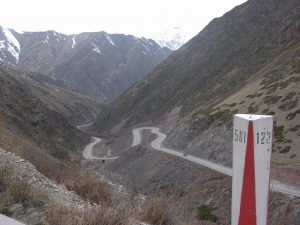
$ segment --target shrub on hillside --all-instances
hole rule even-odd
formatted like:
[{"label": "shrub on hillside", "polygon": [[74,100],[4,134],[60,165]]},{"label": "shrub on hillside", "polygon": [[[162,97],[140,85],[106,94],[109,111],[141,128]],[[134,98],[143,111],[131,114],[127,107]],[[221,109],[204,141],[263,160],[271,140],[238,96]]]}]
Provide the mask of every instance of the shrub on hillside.
[{"label": "shrub on hillside", "polygon": [[147,202],[145,204],[140,214],[140,219],[154,225],[170,225],[175,224],[172,222],[170,210],[168,205],[166,199],[165,199],[161,197],[153,197]]},{"label": "shrub on hillside", "polygon": [[4,165],[0,167],[0,187],[4,192],[5,190],[5,196],[3,201],[4,205],[9,206],[16,203],[32,204],[37,205],[42,205],[43,203],[47,198],[47,196],[39,191],[35,190],[27,183],[22,180],[22,178],[17,177],[13,176],[9,173],[9,169]]},{"label": "shrub on hillside", "polygon": [[112,202],[113,198],[113,197],[110,191],[110,187],[107,183],[103,181],[97,176],[87,172],[85,172],[77,177],[77,178],[68,179],[64,181],[65,185],[66,186],[68,190],[73,191],[80,195],[81,196],[86,200],[92,203],[98,204],[102,203],[106,203],[110,204]]},{"label": "shrub on hillside", "polygon": [[203,205],[199,207],[198,206],[197,213],[197,219],[202,220],[206,220],[210,221],[215,222],[217,221],[217,217],[214,215],[213,215],[211,211],[207,205]]},{"label": "shrub on hillside", "polygon": [[61,203],[56,202],[51,204],[50,204],[45,207],[46,216],[46,220],[48,224],[55,225],[114,225],[129,225],[129,215],[124,206],[111,208],[106,206],[107,205],[94,207],[87,204],[84,208],[80,208],[70,205],[65,205]]}]

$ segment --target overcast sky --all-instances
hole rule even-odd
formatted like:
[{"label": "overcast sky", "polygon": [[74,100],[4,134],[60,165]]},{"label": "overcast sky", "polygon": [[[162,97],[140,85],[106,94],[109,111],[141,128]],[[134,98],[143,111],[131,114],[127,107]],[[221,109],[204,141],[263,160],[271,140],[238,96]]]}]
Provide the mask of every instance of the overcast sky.
[{"label": "overcast sky", "polygon": [[36,31],[55,30],[59,32],[69,34],[78,33],[86,31],[105,31],[109,33],[122,33],[148,37],[172,27],[179,26],[186,35],[190,38],[202,30],[205,25],[215,17],[219,17],[237,5],[241,4],[247,0],[144,0],[71,0],[5,0],[1,2],[0,25],[22,31]]}]

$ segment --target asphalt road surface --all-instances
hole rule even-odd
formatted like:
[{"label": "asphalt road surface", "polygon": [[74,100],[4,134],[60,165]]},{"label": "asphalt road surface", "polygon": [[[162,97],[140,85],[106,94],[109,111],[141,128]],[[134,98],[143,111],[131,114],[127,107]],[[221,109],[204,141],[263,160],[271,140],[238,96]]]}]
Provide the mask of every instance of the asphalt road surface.
[{"label": "asphalt road surface", "polygon": [[101,142],[101,138],[93,137],[93,141],[85,147],[84,151],[83,152],[83,156],[85,159],[92,160],[113,160],[118,159],[118,156],[111,157],[110,155],[111,155],[110,151],[108,151],[107,155],[103,157],[98,157],[93,155],[93,150],[94,146],[100,142]]},{"label": "asphalt road surface", "polygon": [[[230,176],[232,176],[232,168],[227,167],[198,157],[187,154],[183,152],[166,148],[162,146],[163,141],[166,139],[167,135],[159,131],[159,128],[155,127],[143,127],[139,128],[132,129],[133,136],[132,147],[136,146],[142,143],[142,130],[148,130],[158,136],[155,140],[151,142],[151,147],[159,151],[179,157],[184,159],[201,165],[214,170],[223,174]],[[271,184],[270,187],[272,191],[278,192],[291,195],[300,197],[300,188],[285,184],[281,182],[275,180],[271,180]]]},{"label": "asphalt road surface", "polygon": [[94,122],[91,122],[86,124],[75,126],[79,129],[91,126],[93,123]]}]

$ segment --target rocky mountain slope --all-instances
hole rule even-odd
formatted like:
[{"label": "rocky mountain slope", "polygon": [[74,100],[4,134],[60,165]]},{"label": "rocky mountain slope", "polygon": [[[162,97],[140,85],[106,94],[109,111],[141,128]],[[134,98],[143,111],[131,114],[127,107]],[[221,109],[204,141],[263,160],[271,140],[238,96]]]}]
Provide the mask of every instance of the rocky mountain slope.
[{"label": "rocky mountain slope", "polygon": [[49,108],[61,114],[68,119],[69,122],[73,125],[79,125],[83,124],[88,123],[94,120],[96,116],[106,105],[102,103],[97,102],[89,97],[71,91],[65,88],[53,85],[49,79],[41,79],[40,74],[26,73],[17,69],[9,64],[0,61],[0,67],[3,72],[7,73],[19,81],[20,85],[28,90],[33,95],[45,104]]},{"label": "rocky mountain slope", "polygon": [[118,34],[109,34],[104,32],[82,33],[75,35],[65,35],[54,31],[40,32],[28,32],[20,33],[0,27],[0,59],[17,66],[21,70],[34,72],[48,76],[72,90],[91,97],[99,101],[110,101],[118,96],[133,83],[143,77],[149,72],[172,52],[170,49],[161,47],[153,40],[126,35]]},{"label": "rocky mountain slope", "polygon": [[[25,74],[4,63],[0,63],[0,147],[13,152],[24,158],[29,160],[33,163],[40,169],[48,167],[48,171],[53,172],[67,167],[70,162],[80,159],[82,149],[90,140],[89,136],[83,133],[70,123],[84,122],[88,119],[93,118],[94,114],[98,112],[98,104],[87,101],[85,97],[81,97],[72,93],[43,84],[33,80]],[[71,119],[76,116],[80,116],[81,120]],[[89,112],[87,116],[81,115]],[[69,120],[65,117],[69,117]]]},{"label": "rocky mountain slope", "polygon": [[[134,85],[99,115],[93,129],[98,132],[108,132],[117,133],[142,123],[155,124],[161,127],[164,131],[169,133],[167,144],[174,148],[182,149],[199,156],[228,165],[231,165],[231,152],[232,118],[234,113],[273,114],[276,122],[274,132],[275,141],[274,150],[274,167],[280,169],[278,173],[287,179],[291,179],[295,174],[299,175],[300,155],[297,147],[299,143],[299,111],[300,47],[300,3],[296,0],[282,1],[262,0],[250,0],[235,8],[220,18],[214,19],[199,34],[177,51],[161,64],[148,76]],[[290,178],[285,174],[294,174]]]}]

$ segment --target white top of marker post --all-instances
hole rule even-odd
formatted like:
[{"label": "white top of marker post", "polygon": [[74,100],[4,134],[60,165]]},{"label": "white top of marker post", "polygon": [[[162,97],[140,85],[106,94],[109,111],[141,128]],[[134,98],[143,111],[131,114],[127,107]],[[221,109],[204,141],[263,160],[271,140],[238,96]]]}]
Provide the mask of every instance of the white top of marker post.
[{"label": "white top of marker post", "polygon": [[245,114],[235,114],[236,117],[239,117],[246,120],[253,121],[263,119],[274,117],[271,115],[261,115]]},{"label": "white top of marker post", "polygon": [[[267,225],[268,217],[269,190],[271,154],[272,150],[273,116],[269,115],[236,114],[235,114],[233,124],[233,168],[232,191],[232,208],[231,225],[248,224]],[[250,129],[250,125],[252,122],[252,129]],[[253,222],[254,219],[257,223]]]}]

